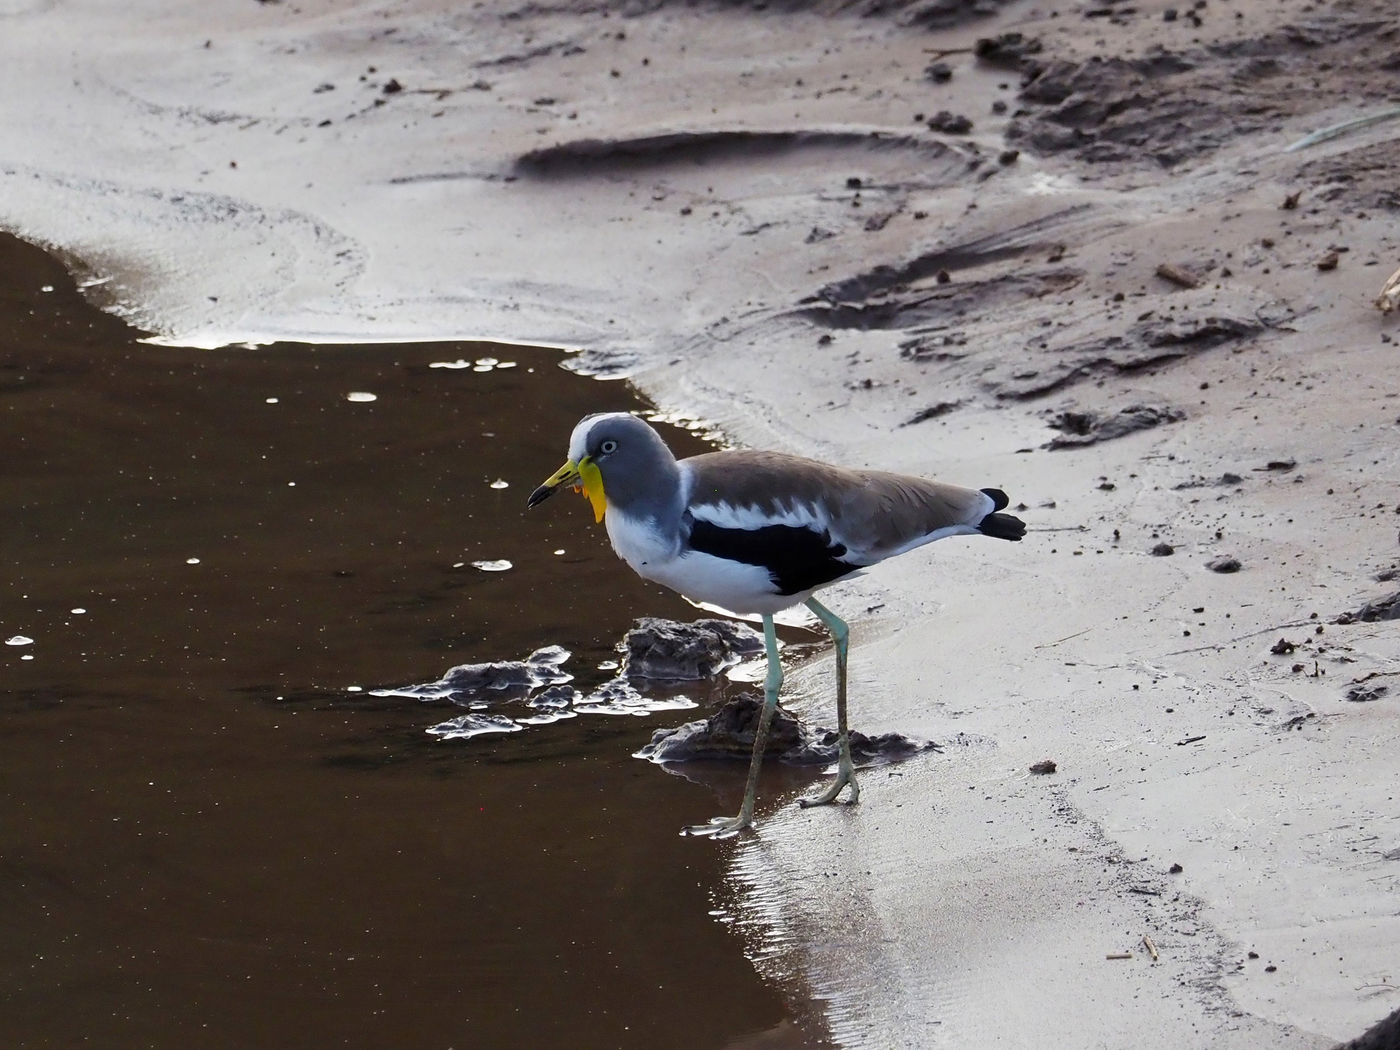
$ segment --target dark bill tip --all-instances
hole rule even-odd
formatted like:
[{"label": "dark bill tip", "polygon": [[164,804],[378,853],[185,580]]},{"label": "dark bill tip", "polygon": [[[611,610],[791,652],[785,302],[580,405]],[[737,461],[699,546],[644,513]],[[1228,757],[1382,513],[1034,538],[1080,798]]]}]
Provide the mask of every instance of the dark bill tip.
[{"label": "dark bill tip", "polygon": [[529,497],[527,501],[527,509],[533,508],[547,499],[555,493],[557,487],[546,485],[540,485]]}]

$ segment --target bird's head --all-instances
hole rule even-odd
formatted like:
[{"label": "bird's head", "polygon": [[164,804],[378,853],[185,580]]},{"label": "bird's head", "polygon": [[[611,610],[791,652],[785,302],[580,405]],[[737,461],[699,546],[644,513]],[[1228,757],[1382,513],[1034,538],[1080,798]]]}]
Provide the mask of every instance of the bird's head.
[{"label": "bird's head", "polygon": [[647,500],[655,498],[654,482],[668,471],[674,471],[675,459],[654,429],[643,420],[628,413],[615,412],[587,416],[575,427],[570,440],[568,460],[528,497],[527,507],[537,506],[562,486],[570,485],[584,493],[591,504],[598,522],[603,520],[609,502],[622,507],[645,506]]},{"label": "bird's head", "polygon": [[601,522],[605,515],[607,504],[604,481],[604,470],[610,470],[610,460],[629,458],[627,448],[636,442],[637,426],[655,435],[644,422],[627,413],[605,413],[586,416],[575,428],[571,436],[568,460],[529,496],[526,507],[533,508],[553,494],[561,486],[568,485],[584,493],[594,510],[596,521]]}]

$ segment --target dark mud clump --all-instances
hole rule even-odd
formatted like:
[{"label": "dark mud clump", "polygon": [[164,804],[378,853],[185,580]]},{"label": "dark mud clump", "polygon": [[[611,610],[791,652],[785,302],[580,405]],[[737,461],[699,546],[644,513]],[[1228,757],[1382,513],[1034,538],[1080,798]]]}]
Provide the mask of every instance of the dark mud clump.
[{"label": "dark mud clump", "polygon": [[1232,556],[1220,556],[1210,560],[1206,564],[1206,568],[1213,572],[1220,574],[1231,574],[1239,572],[1243,564],[1236,558]]},{"label": "dark mud clump", "polygon": [[1031,75],[1037,73],[1042,67],[1038,57],[1043,52],[1043,44],[1038,38],[1028,37],[1019,32],[1011,31],[994,37],[978,39],[973,50],[978,61],[993,67]]},{"label": "dark mud clump", "polygon": [[899,426],[906,426],[915,425],[933,419],[939,418],[957,409],[963,403],[959,401],[941,401],[921,409]]},{"label": "dark mud clump", "polygon": [[[636,755],[658,763],[718,759],[749,759],[764,700],[756,694],[744,693],[733,698],[706,720],[688,723],[677,728],[656,730],[650,742]],[[765,747],[765,755],[795,765],[825,764],[838,759],[838,735],[835,730],[806,726],[779,705],[774,715]],[[925,751],[938,750],[938,745],[894,733],[872,736],[853,731],[849,734],[853,760],[861,762],[882,762],[897,761]]]},{"label": "dark mud clump", "polygon": [[933,131],[940,133],[954,135],[967,135],[973,130],[973,122],[966,115],[953,113],[944,109],[927,120],[927,126]]},{"label": "dark mud clump", "polygon": [[1344,613],[1335,622],[1339,624],[1347,624],[1357,622],[1371,622],[1400,620],[1400,590],[1388,597],[1377,599],[1366,603],[1353,612]]},{"label": "dark mud clump", "polygon": [[687,624],[645,616],[637,621],[637,626],[627,632],[621,647],[624,652],[623,675],[632,678],[696,681],[711,678],[745,658],[765,651],[762,635],[745,625],[728,620],[704,619]]},{"label": "dark mud clump", "polygon": [[1089,410],[1059,412],[1052,419],[1050,425],[1063,433],[1044,445],[1046,449],[1055,450],[1085,447],[1184,419],[1186,414],[1182,410],[1162,405],[1134,405],[1113,413],[1101,413]]},{"label": "dark mud clump", "polygon": [[1382,684],[1366,685],[1356,684],[1347,690],[1344,697],[1345,700],[1358,703],[1373,702],[1381,699],[1389,693],[1389,686]]}]

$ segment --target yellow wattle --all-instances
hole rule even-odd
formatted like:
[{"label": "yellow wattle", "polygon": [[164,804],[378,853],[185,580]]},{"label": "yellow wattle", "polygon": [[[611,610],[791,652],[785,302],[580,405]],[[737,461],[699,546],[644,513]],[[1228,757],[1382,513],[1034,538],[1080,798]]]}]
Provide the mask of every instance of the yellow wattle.
[{"label": "yellow wattle", "polygon": [[592,506],[595,513],[595,521],[601,523],[604,518],[606,507],[606,501],[601,473],[595,463],[587,459],[583,459],[578,466],[578,472],[583,484],[585,493]]}]

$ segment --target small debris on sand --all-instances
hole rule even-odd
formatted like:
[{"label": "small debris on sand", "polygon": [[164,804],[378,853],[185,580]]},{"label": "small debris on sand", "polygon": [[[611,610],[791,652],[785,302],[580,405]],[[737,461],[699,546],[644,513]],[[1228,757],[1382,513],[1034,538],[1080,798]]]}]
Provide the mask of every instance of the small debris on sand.
[{"label": "small debris on sand", "polygon": [[1175,548],[1171,545],[1165,542],[1161,542],[1153,546],[1149,553],[1155,557],[1163,557],[1175,555]]},{"label": "small debris on sand", "polygon": [[1386,281],[1376,301],[1377,308],[1384,312],[1400,310],[1400,269],[1397,269]]},{"label": "small debris on sand", "polygon": [[1200,286],[1201,281],[1198,275],[1188,268],[1169,263],[1161,263],[1155,270],[1156,275],[1172,283],[1184,288],[1193,289]]},{"label": "small debris on sand", "polygon": [[1057,762],[1047,759],[1035,763],[1029,766],[1029,770],[1032,774],[1043,775],[1054,774],[1057,770]]},{"label": "small debris on sand", "polygon": [[1220,556],[1206,562],[1206,568],[1214,572],[1224,574],[1235,573],[1241,570],[1241,562],[1233,556]]}]

